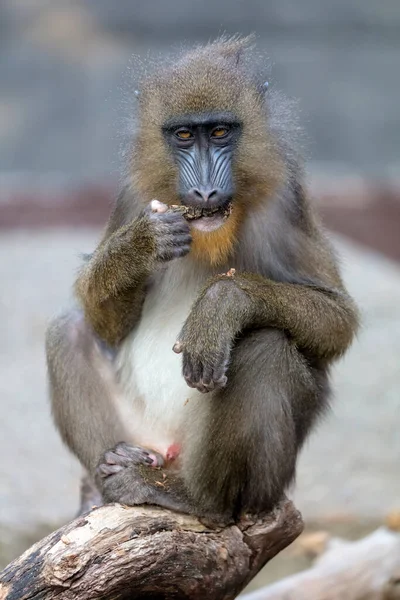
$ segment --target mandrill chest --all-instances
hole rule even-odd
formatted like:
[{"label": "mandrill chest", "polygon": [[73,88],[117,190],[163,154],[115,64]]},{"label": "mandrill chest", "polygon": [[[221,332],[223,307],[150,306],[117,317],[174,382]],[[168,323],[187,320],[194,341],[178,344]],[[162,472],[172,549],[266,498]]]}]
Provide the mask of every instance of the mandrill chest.
[{"label": "mandrill chest", "polygon": [[188,418],[195,402],[204,402],[205,398],[203,394],[187,386],[181,372],[182,366],[182,356],[173,352],[172,348],[198,294],[210,273],[196,271],[187,259],[181,259],[169,265],[166,270],[156,275],[145,299],[140,321],[122,345],[117,358],[117,368],[121,394],[117,402],[125,423],[135,440],[144,446],[153,448],[165,455],[172,445],[184,443],[185,422]]}]

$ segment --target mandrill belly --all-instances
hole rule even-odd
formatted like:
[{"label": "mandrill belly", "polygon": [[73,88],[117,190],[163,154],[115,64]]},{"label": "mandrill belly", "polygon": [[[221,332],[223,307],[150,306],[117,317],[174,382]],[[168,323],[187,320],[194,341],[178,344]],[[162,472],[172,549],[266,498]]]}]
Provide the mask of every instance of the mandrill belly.
[{"label": "mandrill belly", "polygon": [[176,457],[182,444],[184,444],[185,423],[189,418],[193,408],[193,403],[204,402],[204,395],[187,386],[182,374],[182,356],[173,352],[172,348],[183,325],[204,279],[194,273],[182,268],[182,260],[175,262],[151,288],[145,299],[141,319],[139,323],[123,343],[117,359],[117,366],[122,395],[119,401],[119,408],[125,423],[132,435],[131,442],[157,450],[166,457],[172,459]]}]

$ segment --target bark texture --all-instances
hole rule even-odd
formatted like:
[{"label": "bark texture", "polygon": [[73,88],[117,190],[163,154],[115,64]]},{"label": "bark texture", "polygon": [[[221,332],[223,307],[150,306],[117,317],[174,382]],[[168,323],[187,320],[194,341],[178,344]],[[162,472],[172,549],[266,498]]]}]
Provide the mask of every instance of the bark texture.
[{"label": "bark texture", "polygon": [[41,540],[8,566],[0,575],[0,600],[76,600],[99,599],[103,600],[152,599],[192,599],[229,600],[234,598],[268,561],[289,544],[301,533],[303,526],[301,516],[290,501],[284,500],[273,512],[258,521],[243,520],[238,524],[222,528],[208,526],[193,517],[153,507],[127,507],[117,504],[96,508]]},{"label": "bark texture", "polygon": [[400,600],[400,534],[381,528],[363,539],[355,542],[350,542],[333,538],[327,544],[326,550],[311,569],[307,570],[286,578],[272,585],[243,596],[243,600]]}]

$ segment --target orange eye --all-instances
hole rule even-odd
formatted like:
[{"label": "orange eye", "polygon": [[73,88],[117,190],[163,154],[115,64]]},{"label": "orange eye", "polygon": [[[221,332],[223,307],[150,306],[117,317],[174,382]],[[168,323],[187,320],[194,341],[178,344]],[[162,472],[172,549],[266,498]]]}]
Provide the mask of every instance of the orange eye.
[{"label": "orange eye", "polygon": [[219,127],[212,132],[212,136],[215,137],[220,138],[225,136],[228,132],[227,128]]},{"label": "orange eye", "polygon": [[193,137],[192,133],[188,130],[179,130],[174,134],[179,138],[185,140],[191,139]]}]

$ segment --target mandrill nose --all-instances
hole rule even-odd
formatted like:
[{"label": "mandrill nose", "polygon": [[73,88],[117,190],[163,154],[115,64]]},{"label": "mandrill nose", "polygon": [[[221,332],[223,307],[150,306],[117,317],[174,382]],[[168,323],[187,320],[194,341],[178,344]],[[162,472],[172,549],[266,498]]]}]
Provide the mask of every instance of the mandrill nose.
[{"label": "mandrill nose", "polygon": [[220,189],[216,188],[203,188],[200,187],[196,188],[191,188],[187,194],[185,200],[185,204],[196,206],[202,205],[206,205],[209,207],[217,206],[221,204],[224,199],[224,195]]},{"label": "mandrill nose", "polygon": [[203,200],[203,201],[208,203],[213,197],[217,196],[218,192],[218,190],[217,189],[213,189],[205,188],[204,189],[198,188],[192,188],[191,192],[194,197],[199,200]]}]

